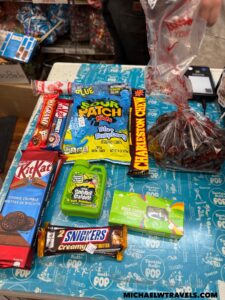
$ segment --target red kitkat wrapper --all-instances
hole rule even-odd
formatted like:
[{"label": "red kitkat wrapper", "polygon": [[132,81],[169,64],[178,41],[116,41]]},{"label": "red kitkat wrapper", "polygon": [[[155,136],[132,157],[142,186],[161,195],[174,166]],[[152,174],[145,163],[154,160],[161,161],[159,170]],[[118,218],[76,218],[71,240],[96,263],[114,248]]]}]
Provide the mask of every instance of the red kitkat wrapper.
[{"label": "red kitkat wrapper", "polygon": [[40,149],[45,149],[47,145],[48,136],[50,131],[52,122],[54,117],[57,104],[57,100],[58,96],[57,94],[53,95],[44,95],[43,98],[43,102],[42,107],[39,118],[32,137],[28,144],[27,148],[32,150],[35,149],[35,150]]},{"label": "red kitkat wrapper", "polygon": [[37,232],[50,193],[58,158],[58,152],[54,151],[38,150],[31,151],[27,150],[24,151],[16,169],[15,174],[9,189],[0,217],[0,268],[5,268],[16,267],[24,269],[31,268],[32,259],[35,247]]}]

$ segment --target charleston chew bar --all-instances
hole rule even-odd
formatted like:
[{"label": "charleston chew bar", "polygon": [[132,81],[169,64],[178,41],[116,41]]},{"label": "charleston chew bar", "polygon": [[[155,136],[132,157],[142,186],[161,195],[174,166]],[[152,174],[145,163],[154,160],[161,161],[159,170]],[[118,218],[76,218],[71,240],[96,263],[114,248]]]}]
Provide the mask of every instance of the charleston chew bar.
[{"label": "charleston chew bar", "polygon": [[117,260],[123,260],[123,252],[127,247],[127,230],[126,226],[122,225],[90,228],[78,228],[58,226],[51,225],[46,223],[44,228],[40,229],[38,237],[38,256],[40,257],[60,254],[69,253],[89,251],[87,247],[91,244],[95,246],[94,254],[100,254],[107,255],[112,257],[116,257]]},{"label": "charleston chew bar", "polygon": [[149,174],[149,170],[148,151],[147,147],[146,124],[146,105],[145,90],[137,89],[132,89],[132,105],[130,115],[130,146],[131,162],[129,170],[128,175],[135,177],[147,177]]}]

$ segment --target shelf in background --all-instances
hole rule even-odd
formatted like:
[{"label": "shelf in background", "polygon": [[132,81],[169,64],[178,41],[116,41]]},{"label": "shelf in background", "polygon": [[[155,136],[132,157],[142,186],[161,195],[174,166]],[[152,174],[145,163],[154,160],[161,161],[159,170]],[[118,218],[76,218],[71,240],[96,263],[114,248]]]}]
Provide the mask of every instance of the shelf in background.
[{"label": "shelf in background", "polygon": [[85,55],[101,55],[105,56],[106,55],[108,56],[113,55],[112,53],[100,51],[97,51],[93,48],[92,48],[88,42],[81,42],[83,43],[76,42],[74,43],[69,40],[63,40],[59,41],[50,46],[42,46],[41,50],[43,54],[44,53],[49,53],[66,54]]},{"label": "shelf in background", "polygon": [[[0,2],[22,2],[20,3],[30,2],[38,4],[38,3],[41,4],[41,3],[44,4],[68,4],[68,3],[72,4],[73,1],[69,0],[7,0],[9,1],[4,0],[0,0]],[[74,3],[76,5],[87,5],[87,0],[75,0]]]}]

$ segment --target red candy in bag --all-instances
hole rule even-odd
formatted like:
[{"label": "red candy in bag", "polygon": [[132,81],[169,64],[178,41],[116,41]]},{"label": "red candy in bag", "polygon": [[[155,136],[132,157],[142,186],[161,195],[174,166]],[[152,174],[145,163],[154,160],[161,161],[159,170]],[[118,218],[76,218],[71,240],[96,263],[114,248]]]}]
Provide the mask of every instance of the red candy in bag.
[{"label": "red candy in bag", "polygon": [[157,120],[155,125],[148,131],[148,145],[149,153],[156,159],[157,163],[163,167],[173,169],[210,172],[216,172],[220,170],[221,166],[225,159],[225,130],[220,128],[208,118],[200,115],[189,109],[185,110],[175,111],[161,115]]},{"label": "red candy in bag", "polygon": [[190,82],[184,75],[191,62],[196,55],[201,43],[204,34],[205,26],[205,21],[201,19],[198,15],[200,0],[170,0],[166,1],[160,0],[141,0],[142,5],[145,12],[149,41],[149,50],[151,59],[145,71],[145,80],[147,93],[164,95],[162,99],[173,104],[177,105],[177,111],[166,113],[160,116],[153,127],[148,132],[148,148],[149,152],[156,160],[159,165],[166,168],[182,170],[208,172],[216,172],[220,170],[221,166],[225,159],[225,130],[220,128],[208,118],[204,117],[190,109],[188,101],[191,97],[192,92]]},{"label": "red candy in bag", "polygon": [[193,59],[196,56],[202,40],[206,26],[205,21],[198,17],[198,13],[200,0],[170,0],[166,1],[160,0],[141,0],[142,5],[145,13],[148,35],[148,43],[151,60],[146,69],[145,76],[147,93],[162,93],[166,95],[166,101],[179,105],[187,105],[187,100],[191,94],[191,85],[183,75]]}]

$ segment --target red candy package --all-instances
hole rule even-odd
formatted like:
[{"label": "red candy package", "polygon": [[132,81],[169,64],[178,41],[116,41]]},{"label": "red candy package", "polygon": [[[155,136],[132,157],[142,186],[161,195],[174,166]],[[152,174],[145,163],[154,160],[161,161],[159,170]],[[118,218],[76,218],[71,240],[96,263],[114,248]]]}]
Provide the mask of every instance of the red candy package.
[{"label": "red candy package", "polygon": [[160,166],[171,169],[176,169],[185,171],[214,172],[219,171],[225,159],[225,131],[219,127],[208,118],[197,113],[190,109],[188,102],[192,94],[191,84],[184,74],[197,53],[204,35],[205,25],[205,21],[200,18],[198,13],[200,5],[200,0],[184,0],[178,1],[170,0],[166,1],[158,0],[141,0],[142,5],[145,12],[149,40],[148,40],[151,59],[145,71],[145,80],[147,93],[160,99],[176,105],[177,111],[168,112],[159,117],[153,127],[148,130],[148,148],[150,155],[154,157],[156,161]]},{"label": "red candy package", "polygon": [[58,159],[58,153],[55,151],[44,151],[46,150],[31,151],[27,150],[22,153],[22,156],[18,164],[11,184],[0,215],[0,268],[16,267],[26,269],[30,269],[34,252],[37,231],[40,224],[47,201],[48,201],[54,175]]},{"label": "red candy package", "polygon": [[57,104],[57,100],[58,96],[57,94],[53,95],[44,95],[43,98],[43,102],[42,107],[39,118],[32,137],[28,144],[28,149],[42,149],[46,148],[48,137],[51,127],[52,122],[54,117]]},{"label": "red candy package", "polygon": [[33,88],[33,92],[34,90],[35,95],[46,94],[58,94],[71,95],[72,93],[72,82],[64,81],[43,81],[35,80],[32,82]]}]

